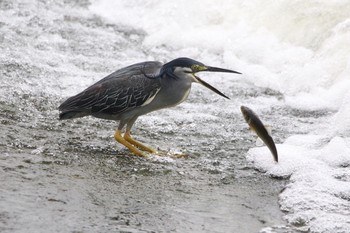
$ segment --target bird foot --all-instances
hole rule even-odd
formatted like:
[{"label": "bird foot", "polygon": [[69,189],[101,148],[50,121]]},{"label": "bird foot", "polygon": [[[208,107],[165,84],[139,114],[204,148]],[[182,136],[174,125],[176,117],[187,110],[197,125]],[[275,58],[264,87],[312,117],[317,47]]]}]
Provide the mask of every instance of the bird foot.
[{"label": "bird foot", "polygon": [[189,156],[188,155],[181,152],[168,150],[168,151],[161,150],[159,149],[157,150],[147,146],[136,140],[132,138],[129,131],[127,131],[123,137],[120,131],[121,130],[117,130],[114,136],[116,140],[117,141],[128,148],[133,154],[138,156],[143,157],[149,158],[149,155],[163,156],[175,159],[182,158],[186,158]]}]

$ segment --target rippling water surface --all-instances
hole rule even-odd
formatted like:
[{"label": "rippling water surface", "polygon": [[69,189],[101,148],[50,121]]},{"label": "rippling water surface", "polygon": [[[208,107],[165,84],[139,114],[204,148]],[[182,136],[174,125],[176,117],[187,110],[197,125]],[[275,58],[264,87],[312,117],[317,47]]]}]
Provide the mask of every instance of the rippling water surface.
[{"label": "rippling water surface", "polygon": [[[262,7],[258,0],[249,4],[239,1],[214,6],[209,2],[198,5],[195,0],[187,5],[188,12],[181,17],[175,12],[185,12],[181,1],[172,3],[157,1],[71,1],[0,1],[0,8],[0,195],[0,232],[293,232],[297,230],[316,232],[348,232],[349,196],[349,122],[348,63],[349,48],[343,45],[349,36],[346,8],[339,2],[327,7],[317,6],[312,2],[305,6],[301,2],[276,4],[272,1],[265,5],[267,13],[255,14]],[[189,99],[177,107],[158,111],[139,118],[133,129],[135,137],[148,144],[165,150],[180,151],[189,155],[187,159],[176,159],[153,157],[149,159],[135,157],[115,142],[113,136],[117,122],[88,118],[58,122],[58,107],[61,102],[117,69],[138,62],[148,60],[168,61],[179,56],[188,56],[210,65],[229,68],[243,72],[242,76],[225,74],[203,74],[203,78],[232,98],[227,100],[194,83]],[[274,164],[267,148],[255,146],[255,138],[244,121],[239,110],[240,105],[251,106],[267,124],[273,125],[273,136],[280,152],[280,164]],[[326,25],[307,20],[306,13],[332,18]],[[301,36],[314,23],[315,33],[324,30],[328,32],[317,38],[311,32]],[[292,27],[294,34],[289,34],[282,25]],[[273,15],[288,17],[276,21]],[[289,13],[297,8],[296,15]],[[329,57],[337,59],[336,65]]]}]

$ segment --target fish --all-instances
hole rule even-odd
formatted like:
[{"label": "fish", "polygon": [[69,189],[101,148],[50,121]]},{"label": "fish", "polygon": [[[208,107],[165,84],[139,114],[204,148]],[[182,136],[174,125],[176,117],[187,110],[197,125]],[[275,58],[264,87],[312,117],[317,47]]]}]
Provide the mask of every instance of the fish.
[{"label": "fish", "polygon": [[245,106],[241,106],[240,108],[245,120],[248,124],[251,130],[255,132],[257,135],[265,144],[269,149],[273,156],[274,160],[274,161],[278,162],[278,153],[273,139],[267,129],[257,115],[253,110]]}]

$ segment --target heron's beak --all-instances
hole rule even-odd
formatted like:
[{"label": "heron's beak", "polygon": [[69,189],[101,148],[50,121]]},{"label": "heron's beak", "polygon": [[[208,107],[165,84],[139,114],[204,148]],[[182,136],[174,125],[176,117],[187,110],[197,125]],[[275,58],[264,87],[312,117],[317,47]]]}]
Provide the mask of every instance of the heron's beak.
[{"label": "heron's beak", "polygon": [[242,74],[242,73],[235,71],[227,69],[226,69],[215,67],[206,66],[206,69],[202,70],[203,71],[216,72],[220,72],[231,73]]},{"label": "heron's beak", "polygon": [[[242,74],[239,72],[227,69],[220,68],[214,67],[207,66],[203,67],[198,71],[197,72],[205,71],[214,72],[218,72],[233,73]],[[229,99],[229,97],[228,97],[214,87],[204,81],[197,76],[194,77],[198,80],[199,84],[200,83],[204,86],[218,94],[223,97]]]},{"label": "heron's beak", "polygon": [[195,76],[195,77],[199,83],[211,90],[223,97],[229,99],[229,97],[228,97],[214,87],[209,84],[201,79],[197,76]]}]

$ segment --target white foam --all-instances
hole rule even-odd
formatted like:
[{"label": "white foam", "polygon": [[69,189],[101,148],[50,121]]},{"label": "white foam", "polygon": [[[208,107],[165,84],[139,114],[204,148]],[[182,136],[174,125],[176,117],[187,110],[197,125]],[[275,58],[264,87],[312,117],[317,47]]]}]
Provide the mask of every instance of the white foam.
[{"label": "white foam", "polygon": [[276,145],[279,152],[279,163],[275,164],[270,153],[266,147],[254,148],[250,150],[247,159],[252,162],[256,168],[270,176],[286,178],[290,176],[290,182],[280,196],[280,201],[281,209],[287,212],[286,219],[291,223],[297,226],[302,230],[310,230],[313,232],[339,232],[347,232],[350,228],[349,215],[350,217],[350,185],[349,181],[350,149],[349,143],[343,138],[339,137],[335,137],[325,144],[321,143],[326,139],[318,135],[306,135],[308,136],[295,135],[290,138],[283,144]]},{"label": "white foam", "polygon": [[[264,3],[257,1],[244,2],[240,1],[229,2],[225,1],[185,1],[169,2],[157,0],[147,1],[127,0],[121,1],[101,0],[95,2],[89,9],[116,23],[126,25],[145,30],[147,35],[144,41],[144,46],[150,49],[164,45],[175,48],[174,56],[194,56],[198,58],[205,58],[204,62],[221,61],[227,67],[237,69],[245,74],[245,78],[256,85],[278,89],[288,96],[287,103],[293,107],[320,109],[325,107],[338,109],[339,105],[333,101],[343,99],[344,90],[350,88],[350,84],[345,77],[350,76],[349,63],[350,20],[348,16],[350,5],[340,1],[329,4],[327,0],[303,2],[305,1],[264,1]],[[306,97],[306,101],[299,102]]]}]

